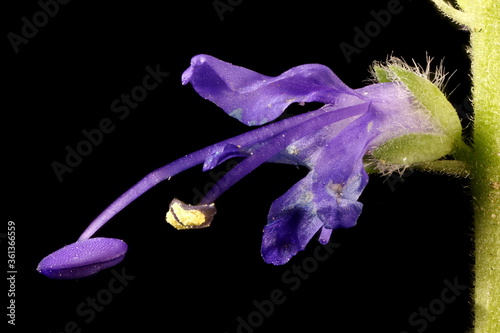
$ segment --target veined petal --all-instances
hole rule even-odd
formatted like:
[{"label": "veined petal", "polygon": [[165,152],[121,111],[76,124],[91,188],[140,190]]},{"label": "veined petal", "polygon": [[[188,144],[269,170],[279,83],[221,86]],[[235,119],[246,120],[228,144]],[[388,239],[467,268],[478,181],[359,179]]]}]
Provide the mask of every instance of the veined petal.
[{"label": "veined petal", "polygon": [[197,55],[191,59],[191,65],[182,75],[183,84],[191,83],[196,91],[203,97],[215,103],[231,116],[250,126],[264,124],[277,118],[289,104],[296,102],[313,102],[334,103],[345,95],[357,96],[357,93],[342,82],[328,67],[317,64],[308,64],[295,67],[276,77],[265,76],[245,68],[236,66],[207,55]]},{"label": "veined petal", "polygon": [[284,264],[290,260],[294,255],[303,250],[311,239],[323,225],[322,221],[316,216],[311,205],[312,195],[311,191],[313,179],[310,174],[297,183],[282,196],[273,202],[268,217],[268,224],[264,227],[264,231],[261,250],[262,256],[265,262],[280,265]]},{"label": "veined petal", "polygon": [[367,112],[355,119],[330,140],[326,142],[320,137],[317,142],[308,142],[319,147],[319,154],[314,160],[313,166],[309,174],[273,203],[268,216],[268,225],[264,228],[264,232],[261,253],[266,262],[277,264],[284,264],[299,251],[303,250],[311,238],[321,229],[320,242],[324,244],[331,233],[326,229],[333,229],[351,227],[355,225],[362,209],[362,204],[357,201],[369,178],[364,170],[362,159],[370,140],[378,134],[377,127],[372,126],[376,118],[376,109],[370,105]]},{"label": "veined petal", "polygon": [[351,227],[355,225],[362,209],[362,204],[357,200],[368,182],[368,176],[364,169],[363,158],[369,144],[379,133],[376,116],[377,111],[372,105],[368,112],[352,122],[324,147],[319,156],[312,171],[316,177],[312,187],[312,192],[314,196],[313,205],[319,218],[326,228],[334,229]]}]

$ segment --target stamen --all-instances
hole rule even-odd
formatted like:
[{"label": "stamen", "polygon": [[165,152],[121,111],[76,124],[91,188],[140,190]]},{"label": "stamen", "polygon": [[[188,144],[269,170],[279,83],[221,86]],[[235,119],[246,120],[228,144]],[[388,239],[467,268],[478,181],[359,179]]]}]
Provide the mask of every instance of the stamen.
[{"label": "stamen", "polygon": [[214,204],[208,205],[195,205],[195,206],[187,204],[177,199],[173,199],[169,206],[169,210],[166,215],[166,221],[178,230],[195,229],[208,227],[216,214],[216,209]]},{"label": "stamen", "polygon": [[370,107],[371,103],[364,103],[366,104],[349,107],[339,110],[328,112],[289,128],[274,135],[272,139],[267,143],[253,152],[252,154],[237,165],[221,178],[218,183],[211,188],[202,200],[200,204],[211,204],[223,193],[246,175],[294,142],[309,134],[314,133],[320,129],[332,123],[367,112]]},{"label": "stamen", "polygon": [[[232,138],[204,148],[168,164],[150,173],[124,193],[119,197],[110,205],[93,221],[89,225],[79,238],[79,241],[88,239],[113,217],[128,205],[140,196],[159,183],[185,170],[205,162],[206,158],[214,149],[217,146],[228,144],[245,148],[266,140],[278,133],[289,128],[297,125],[326,112],[323,108],[319,110],[314,111],[277,122],[264,126]],[[211,168],[213,166],[209,163]]]}]

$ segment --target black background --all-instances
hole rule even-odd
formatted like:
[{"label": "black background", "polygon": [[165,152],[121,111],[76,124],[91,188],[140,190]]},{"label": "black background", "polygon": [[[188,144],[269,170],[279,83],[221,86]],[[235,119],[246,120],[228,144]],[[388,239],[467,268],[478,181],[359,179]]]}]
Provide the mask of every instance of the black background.
[{"label": "black background", "polygon": [[[59,12],[15,53],[6,35],[10,32],[20,34],[24,15],[30,20],[41,7],[36,1],[23,1],[19,7],[3,9],[5,66],[3,116],[3,201],[1,233],[7,233],[7,221],[16,222],[16,329],[40,332],[64,332],[67,323],[75,322],[81,332],[124,332],[139,324],[141,331],[186,332],[237,332],[238,317],[246,318],[257,309],[253,302],[268,300],[273,289],[282,291],[286,300],[252,330],[256,332],[368,332],[462,332],[470,325],[468,290],[464,292],[427,326],[409,324],[409,317],[439,298],[447,280],[470,286],[471,212],[466,180],[413,172],[391,186],[385,177],[373,176],[360,199],[365,206],[356,228],[334,231],[331,241],[341,245],[324,261],[319,263],[294,291],[282,274],[311,260],[318,243],[314,241],[284,267],[265,264],[260,256],[260,241],[270,203],[306,174],[304,170],[284,165],[263,165],[216,201],[219,213],[209,229],[178,232],[164,222],[164,215],[173,196],[190,202],[194,196],[193,188],[202,189],[212,178],[196,167],[152,189],[115,217],[96,236],[125,239],[130,249],[124,261],[114,270],[135,277],[92,318],[76,313],[77,306],[105,292],[114,276],[111,268],[87,279],[54,282],[34,270],[44,256],[77,239],[88,223],[119,195],[152,170],[190,152],[249,129],[195,93],[191,86],[182,86],[180,79],[192,56],[202,52],[267,75],[277,75],[291,67],[306,63],[324,63],[352,88],[364,86],[370,64],[391,54],[425,65],[428,54],[437,65],[442,57],[447,70],[454,73],[446,88],[452,102],[462,111],[471,86],[468,78],[467,33],[441,17],[427,1],[400,0],[403,9],[348,62],[339,46],[342,42],[354,44],[354,27],[364,28],[373,18],[369,11],[386,9],[389,1],[296,2],[284,1],[233,1],[233,10],[225,12],[221,22],[211,0],[166,2],[142,1],[108,3],[72,1],[59,7]],[[67,144],[74,148],[83,139],[82,130],[96,128],[103,118],[111,119],[115,127],[60,183],[50,165],[55,161],[64,162]],[[111,102],[141,83],[147,68],[158,66],[170,75],[121,121],[111,110]],[[2,309],[6,313],[8,285],[4,283]],[[6,240],[2,238],[2,250],[6,253]],[[7,271],[5,254],[3,268]]]}]

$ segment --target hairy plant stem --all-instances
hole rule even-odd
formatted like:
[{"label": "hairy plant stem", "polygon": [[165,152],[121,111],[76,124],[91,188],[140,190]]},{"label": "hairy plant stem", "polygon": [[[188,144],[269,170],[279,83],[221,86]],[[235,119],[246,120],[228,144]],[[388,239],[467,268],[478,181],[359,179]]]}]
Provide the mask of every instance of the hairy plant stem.
[{"label": "hairy plant stem", "polygon": [[500,4],[498,0],[456,0],[460,10],[443,0],[432,0],[442,12],[456,22],[467,27],[470,31],[471,37],[469,52],[472,60],[471,74],[473,87],[474,125],[473,132],[473,149],[466,159],[471,175],[471,186],[474,208],[474,255],[475,259],[473,304],[474,310],[474,333],[491,333],[500,332],[500,95],[498,91],[500,84]]},{"label": "hairy plant stem", "polygon": [[471,173],[471,187],[474,205],[475,249],[474,294],[474,328],[476,333],[487,333],[500,332],[500,95],[498,91],[500,84],[500,4],[495,0],[476,1],[476,6],[470,8],[473,25],[471,29],[471,47],[474,117],[473,142],[473,151],[472,158],[469,162]]}]

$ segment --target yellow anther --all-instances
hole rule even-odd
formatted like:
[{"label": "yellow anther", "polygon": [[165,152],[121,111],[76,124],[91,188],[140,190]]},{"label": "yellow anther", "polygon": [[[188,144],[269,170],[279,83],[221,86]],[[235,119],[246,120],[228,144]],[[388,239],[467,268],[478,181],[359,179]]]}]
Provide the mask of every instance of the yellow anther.
[{"label": "yellow anther", "polygon": [[169,210],[166,215],[166,221],[178,230],[193,229],[204,228],[209,226],[216,212],[215,204],[205,205],[189,205],[177,199],[173,199],[169,206]]}]

